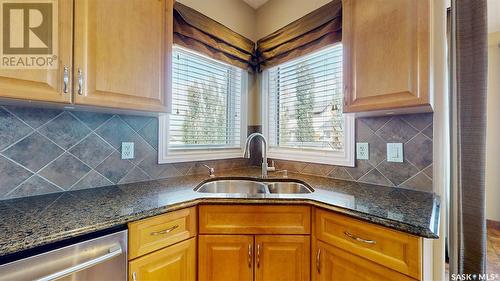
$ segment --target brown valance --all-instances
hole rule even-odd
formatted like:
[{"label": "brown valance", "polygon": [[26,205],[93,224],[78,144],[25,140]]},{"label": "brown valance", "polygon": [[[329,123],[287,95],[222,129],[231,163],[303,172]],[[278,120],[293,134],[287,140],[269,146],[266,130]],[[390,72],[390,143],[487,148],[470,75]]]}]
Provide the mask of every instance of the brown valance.
[{"label": "brown valance", "polygon": [[341,0],[335,0],[323,6],[269,35],[257,41],[257,54],[259,66],[262,69],[270,67],[307,54],[331,44],[341,41],[342,15],[342,5]]},{"label": "brown valance", "polygon": [[254,42],[235,32],[223,25],[193,9],[178,2],[174,3],[174,43],[179,45],[202,53],[213,58],[241,68],[252,70],[256,65],[256,60],[254,56],[255,43]]}]

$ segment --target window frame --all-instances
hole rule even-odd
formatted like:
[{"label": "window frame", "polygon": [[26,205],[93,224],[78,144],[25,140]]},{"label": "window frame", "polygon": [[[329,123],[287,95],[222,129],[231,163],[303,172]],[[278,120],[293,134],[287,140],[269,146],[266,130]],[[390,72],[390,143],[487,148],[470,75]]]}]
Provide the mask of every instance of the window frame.
[{"label": "window frame", "polygon": [[[161,164],[198,161],[226,159],[240,158],[243,156],[244,146],[247,136],[247,127],[248,115],[247,111],[248,99],[248,72],[245,70],[237,67],[211,58],[202,54],[175,45],[174,47],[194,54],[201,57],[206,60],[236,68],[241,70],[241,81],[240,114],[241,121],[240,124],[240,145],[237,147],[213,147],[169,149],[168,145],[169,135],[170,115],[172,110],[168,113],[162,113],[159,115],[158,146],[158,163]],[[166,102],[170,103],[172,102],[172,98]]]},{"label": "window frame", "polygon": [[[335,151],[319,150],[303,148],[296,148],[274,147],[268,143],[268,148],[267,157],[274,159],[296,161],[315,163],[322,164],[342,166],[354,167],[355,161],[355,118],[353,113],[344,113],[344,151]],[[270,70],[280,66],[278,65],[269,69],[265,69],[262,73],[261,88],[262,127],[263,134],[268,140],[270,139],[269,100],[269,80]],[[288,64],[301,59],[302,57],[286,62]],[[320,52],[325,49],[322,49],[315,52]]]}]

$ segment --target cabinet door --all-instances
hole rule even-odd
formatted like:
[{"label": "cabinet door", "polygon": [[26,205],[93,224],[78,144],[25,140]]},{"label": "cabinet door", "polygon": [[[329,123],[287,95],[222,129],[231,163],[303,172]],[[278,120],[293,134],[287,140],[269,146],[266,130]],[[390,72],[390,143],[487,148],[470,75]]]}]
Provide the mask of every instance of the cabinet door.
[{"label": "cabinet door", "polygon": [[168,247],[129,262],[129,281],[138,280],[145,281],[149,280],[180,281],[194,281],[196,278],[196,241],[195,237],[190,239]]},{"label": "cabinet door", "polygon": [[[57,17],[53,16],[53,23],[57,28],[55,34],[52,34],[52,39],[45,39],[52,42],[52,53],[57,57],[52,67],[47,67],[39,69],[25,68],[10,68],[0,67],[0,98],[8,98],[39,101],[67,103],[71,102],[71,79],[73,31],[73,0],[60,0],[51,3],[58,6],[53,8],[57,11]],[[30,30],[30,37],[24,36],[23,46],[30,46],[32,41],[38,41],[37,35],[33,35]],[[42,14],[42,22],[47,19]],[[27,3],[20,3],[17,5],[23,5]],[[22,7],[17,7],[22,11]],[[64,79],[66,73],[67,80]],[[3,60],[8,57],[2,57]]]},{"label": "cabinet door", "polygon": [[393,109],[411,107],[420,107],[424,110],[430,110],[429,84],[430,52],[430,0],[343,0],[343,11],[342,42],[344,50],[344,62],[345,112],[357,112]]},{"label": "cabinet door", "polygon": [[199,280],[203,281],[207,280],[218,281],[222,281],[226,280],[230,281],[239,280],[237,281],[253,280],[253,257],[254,237],[250,235],[199,235],[198,273]]},{"label": "cabinet door", "polygon": [[300,281],[310,280],[310,236],[280,235],[275,235],[271,236],[265,235],[260,235],[255,237],[256,251],[255,263],[256,269],[256,280],[263,281],[278,281],[293,280]]},{"label": "cabinet door", "polygon": [[313,260],[312,275],[313,273],[313,280],[320,281],[364,281],[379,280],[396,281],[415,280],[405,275],[392,270],[350,253],[329,245],[318,240],[315,247],[315,251],[312,256]]},{"label": "cabinet door", "polygon": [[152,111],[165,111],[166,91],[170,84],[170,75],[172,36],[172,0],[78,0],[75,7],[75,67],[74,74],[75,104],[100,106],[125,109]]}]

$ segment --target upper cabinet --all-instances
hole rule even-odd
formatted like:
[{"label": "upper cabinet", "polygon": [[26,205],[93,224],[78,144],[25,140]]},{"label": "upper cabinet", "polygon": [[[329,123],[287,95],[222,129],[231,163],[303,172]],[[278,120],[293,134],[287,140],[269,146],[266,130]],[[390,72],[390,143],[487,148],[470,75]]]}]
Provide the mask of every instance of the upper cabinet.
[{"label": "upper cabinet", "polygon": [[170,63],[172,35],[172,7],[171,0],[78,0],[75,7],[75,30],[74,77],[75,99],[76,104],[153,111],[165,111],[166,70]]},{"label": "upper cabinet", "polygon": [[[3,7],[8,17],[9,28],[4,27],[5,32],[9,31],[8,35],[4,34],[2,57],[2,64],[0,68],[0,97],[6,98],[65,103],[71,103],[71,73],[73,37],[73,0],[61,0],[48,4],[48,8],[43,10],[43,14],[32,13],[40,16],[47,24],[34,32],[26,28],[30,25],[15,24],[17,20],[22,19],[31,10],[37,6],[32,3],[18,3],[16,7]],[[35,16],[26,18],[26,24],[37,24]],[[30,31],[30,36],[20,36]],[[48,23],[53,23],[52,27]]]},{"label": "upper cabinet", "polygon": [[[57,63],[56,67],[0,69],[0,97],[27,100],[66,103],[72,103],[76,105],[96,106],[125,110],[163,112],[167,110],[166,100],[171,82],[171,57],[173,26],[173,0],[80,0],[76,1],[68,0],[61,0],[56,2],[58,6],[52,15],[44,14],[44,10],[33,6],[27,7],[30,17],[32,13],[41,15],[41,23],[53,21],[56,36],[52,36],[51,41],[57,43],[56,53]],[[25,50],[34,44],[44,43],[44,38],[38,38],[37,30],[23,28],[25,33],[29,32],[29,42],[14,38],[14,45],[24,43]],[[29,26],[35,25],[36,18],[29,18]],[[16,16],[15,12],[10,14],[11,17]]]},{"label": "upper cabinet", "polygon": [[428,111],[432,110],[431,103],[429,79],[430,71],[430,0],[343,0],[343,15],[342,38],[344,53],[344,76],[345,98],[344,112],[367,112],[372,111],[399,110]]}]

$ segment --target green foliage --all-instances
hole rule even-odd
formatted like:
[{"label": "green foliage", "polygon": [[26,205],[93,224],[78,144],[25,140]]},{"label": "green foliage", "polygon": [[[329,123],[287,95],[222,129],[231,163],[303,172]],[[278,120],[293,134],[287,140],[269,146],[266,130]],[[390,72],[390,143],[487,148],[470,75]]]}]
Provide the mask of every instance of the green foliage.
[{"label": "green foliage", "polygon": [[208,83],[194,83],[187,88],[187,106],[188,110],[183,125],[183,142],[186,144],[192,144],[196,145],[205,144],[220,144],[226,142],[227,125],[226,108],[226,97],[224,92],[216,82],[213,76]]},{"label": "green foliage", "polygon": [[314,92],[313,94],[314,82],[313,77],[310,71],[309,65],[305,63],[301,63],[296,66],[297,79],[297,83],[295,87],[296,93],[296,100],[295,109],[297,124],[296,138],[298,142],[310,142],[314,141],[313,115],[314,105]]}]

